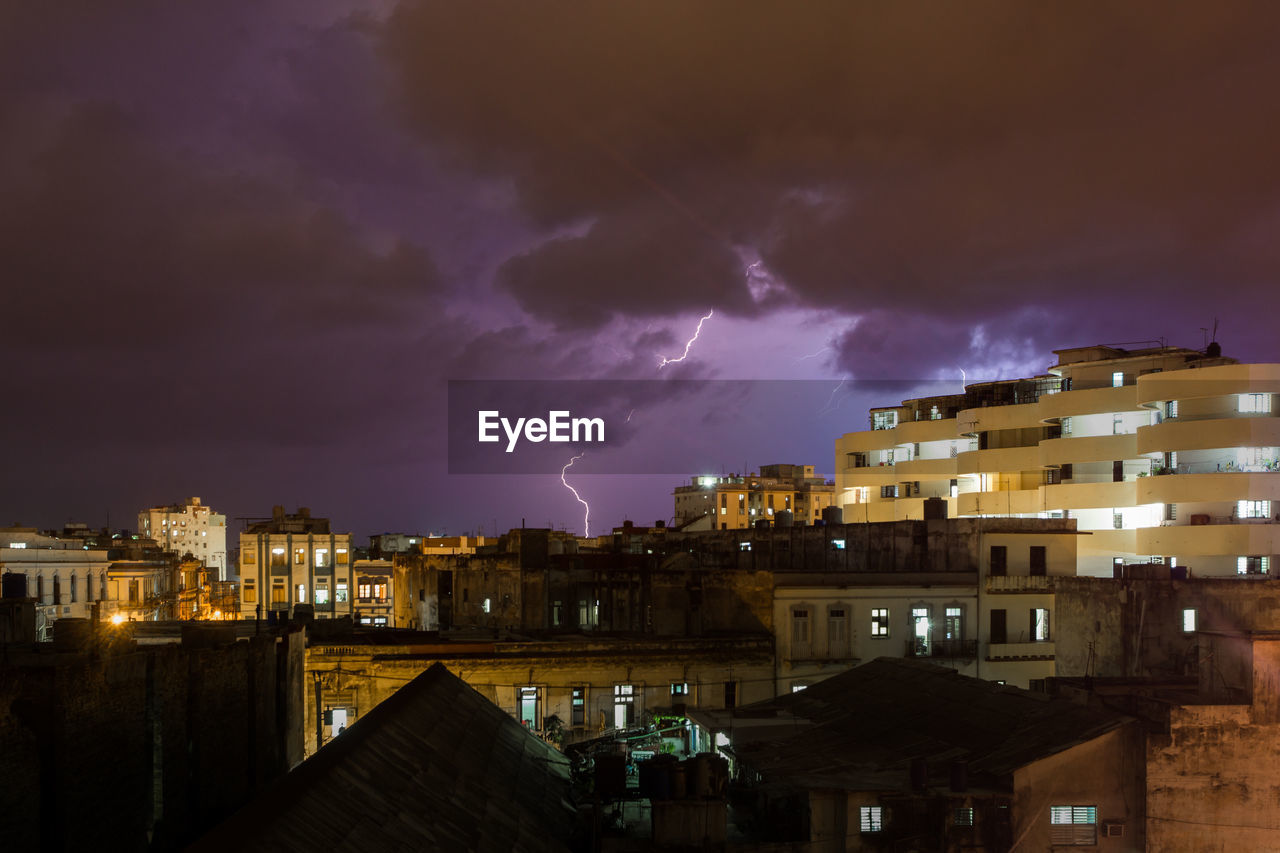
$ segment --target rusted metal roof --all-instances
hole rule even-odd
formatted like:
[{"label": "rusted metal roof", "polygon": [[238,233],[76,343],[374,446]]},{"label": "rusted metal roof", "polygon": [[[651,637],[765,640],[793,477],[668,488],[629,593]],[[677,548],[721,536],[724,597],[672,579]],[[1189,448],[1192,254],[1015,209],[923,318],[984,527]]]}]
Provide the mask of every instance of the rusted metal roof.
[{"label": "rusted metal roof", "polygon": [[262,795],[191,847],[194,851],[391,851],[568,851],[576,811],[569,801],[569,764],[563,755],[525,730],[519,723],[437,663],[383,701]]}]

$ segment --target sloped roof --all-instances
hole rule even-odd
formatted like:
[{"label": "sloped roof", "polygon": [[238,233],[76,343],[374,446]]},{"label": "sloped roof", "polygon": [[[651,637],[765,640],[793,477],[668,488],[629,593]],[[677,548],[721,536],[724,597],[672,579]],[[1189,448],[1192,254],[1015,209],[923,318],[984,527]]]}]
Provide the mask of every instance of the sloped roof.
[{"label": "sloped roof", "polygon": [[[733,737],[733,754],[769,780],[810,787],[829,786],[855,790],[888,790],[906,787],[912,759],[923,759],[931,765],[931,778],[944,780],[951,761],[965,761],[971,785],[992,790],[1011,790],[1013,770],[1088,741],[1132,721],[1121,714],[961,675],[950,669],[908,659],[880,658],[798,692],[738,709],[733,723],[744,722],[743,737]],[[784,724],[766,727],[748,722],[773,715]]]},{"label": "sloped roof", "polygon": [[359,851],[567,851],[574,823],[574,808],[569,802],[568,760],[438,663],[370,711],[258,798],[191,847],[196,851]]}]

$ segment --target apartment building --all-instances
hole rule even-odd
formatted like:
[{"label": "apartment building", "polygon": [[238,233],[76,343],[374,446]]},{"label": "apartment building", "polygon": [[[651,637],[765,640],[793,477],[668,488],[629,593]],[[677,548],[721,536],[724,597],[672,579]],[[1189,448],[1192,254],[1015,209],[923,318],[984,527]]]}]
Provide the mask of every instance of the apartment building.
[{"label": "apartment building", "polygon": [[92,605],[109,599],[108,577],[109,557],[107,536],[92,532],[81,524],[61,531],[40,531],[35,528],[14,526],[0,529],[0,573],[25,576],[26,595],[36,599],[36,626],[41,639],[48,639],[53,622],[61,618],[85,618],[91,615]]},{"label": "apartment building", "polygon": [[203,505],[199,497],[191,497],[188,502],[145,509],[138,514],[138,531],[141,536],[153,539],[165,550],[174,551],[180,556],[190,554],[205,563],[213,572],[213,580],[223,581],[227,579],[226,517]]},{"label": "apartment building", "polygon": [[292,616],[298,604],[314,609],[315,618],[333,618],[352,614],[352,578],[351,533],[332,533],[329,519],[312,517],[309,508],[301,507],[296,514],[286,514],[282,506],[275,506],[271,518],[252,522],[240,537],[240,611],[242,618],[264,617],[271,612]]},{"label": "apartment building", "polygon": [[1110,345],[1057,350],[1058,362],[1042,377],[970,384],[963,394],[915,399],[870,411],[870,430],[845,434],[836,441],[836,499],[849,522],[921,518],[926,498],[944,498],[952,516],[1073,518],[1081,532],[1078,573],[1110,577],[1118,564],[1164,563],[1205,576],[1269,573],[1280,537],[1280,419],[1276,419],[1280,364],[1243,364],[1222,355],[1216,342],[1202,351],[1166,346],[1129,350]]},{"label": "apartment building", "polygon": [[822,518],[822,511],[835,503],[835,483],[815,474],[813,465],[774,464],[761,466],[759,473],[693,477],[690,485],[676,487],[673,493],[675,526],[695,530],[730,530],[751,527],[758,519],[771,520],[778,512],[788,512],[796,521],[809,522]]}]

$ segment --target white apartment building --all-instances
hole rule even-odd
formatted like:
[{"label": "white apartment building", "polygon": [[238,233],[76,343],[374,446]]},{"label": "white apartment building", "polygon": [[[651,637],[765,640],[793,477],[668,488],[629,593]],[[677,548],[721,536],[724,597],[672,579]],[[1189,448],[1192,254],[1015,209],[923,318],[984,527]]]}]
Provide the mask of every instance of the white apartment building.
[{"label": "white apartment building", "polygon": [[1116,563],[1162,563],[1188,568],[1198,577],[1269,573],[1280,548],[1280,485],[1280,364],[1241,364],[1222,355],[1216,342],[1203,351],[1164,346],[1133,350],[1102,346],[1063,349],[1047,375],[1026,379],[972,384],[962,394],[918,399],[871,410],[871,430],[846,434],[836,440],[836,493],[846,522],[922,518],[924,498],[943,497],[952,516],[1073,517],[1081,533],[1078,570],[1081,575],[1111,576]]},{"label": "white apartment building", "polygon": [[227,580],[226,517],[203,505],[199,497],[191,497],[187,503],[156,507],[141,511],[138,516],[138,531],[141,536],[155,540],[162,549],[184,555],[188,553],[203,561],[217,580]]},{"label": "white apartment building", "polygon": [[308,508],[299,508],[297,514],[285,515],[283,507],[276,506],[271,519],[253,523],[240,537],[240,575],[241,619],[265,618],[272,611],[291,617],[297,604],[313,607],[315,618],[334,618],[352,613],[353,587],[351,533],[331,533],[329,519],[312,517]]}]

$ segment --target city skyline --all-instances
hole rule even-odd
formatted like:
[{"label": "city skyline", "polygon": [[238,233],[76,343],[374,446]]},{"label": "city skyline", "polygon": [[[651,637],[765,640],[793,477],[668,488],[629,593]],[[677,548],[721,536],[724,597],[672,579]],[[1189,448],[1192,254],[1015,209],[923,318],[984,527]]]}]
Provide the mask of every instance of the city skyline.
[{"label": "city skyline", "polygon": [[[1102,10],[1034,8],[1012,3],[921,11],[865,5],[619,4],[589,11],[572,4],[283,3],[18,7],[0,13],[0,64],[15,93],[0,103],[0,261],[8,273],[6,480],[0,523],[125,525],[145,508],[199,496],[229,520],[304,505],[358,536],[390,530],[455,533],[547,524],[582,533],[582,508],[557,475],[449,476],[442,406],[448,379],[703,379],[960,382],[1041,374],[1056,347],[1155,340],[1201,348],[1216,328],[1224,354],[1250,363],[1279,361],[1266,315],[1279,262],[1271,243],[1278,176],[1269,152],[1280,118],[1267,87],[1280,63],[1272,48],[1280,13],[1144,5]],[[912,395],[850,399],[795,426],[795,412],[764,412],[758,436],[725,426],[709,474],[774,463],[810,464],[831,476],[833,440],[865,425],[866,409]],[[573,480],[603,528],[670,517],[672,491],[685,477],[583,475]]]}]

